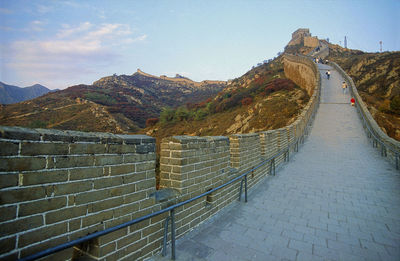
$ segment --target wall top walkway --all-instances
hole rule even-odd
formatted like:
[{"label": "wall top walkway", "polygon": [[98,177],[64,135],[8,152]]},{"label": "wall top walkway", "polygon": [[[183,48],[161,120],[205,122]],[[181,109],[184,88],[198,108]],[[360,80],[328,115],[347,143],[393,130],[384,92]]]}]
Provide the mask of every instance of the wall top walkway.
[{"label": "wall top walkway", "polygon": [[[283,166],[275,177],[269,177],[250,193],[248,203],[237,203],[215,217],[212,221],[202,225],[188,235],[177,241],[177,260],[365,260],[400,260],[400,174],[372,148],[365,134],[355,108],[349,104],[350,95],[342,93],[341,84],[343,79],[339,73],[326,65],[319,65],[322,81],[322,90],[321,103],[310,136],[302,148],[302,152],[294,155],[289,164]],[[332,75],[330,80],[325,79],[325,69],[331,69]],[[156,256],[153,260],[165,260]]]}]

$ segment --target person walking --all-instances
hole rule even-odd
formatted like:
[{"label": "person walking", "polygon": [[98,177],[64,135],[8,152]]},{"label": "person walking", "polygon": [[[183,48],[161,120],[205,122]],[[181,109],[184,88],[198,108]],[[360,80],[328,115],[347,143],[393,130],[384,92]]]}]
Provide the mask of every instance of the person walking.
[{"label": "person walking", "polygon": [[355,99],[352,97],[350,101],[351,101],[351,105],[354,106],[355,104]]},{"label": "person walking", "polygon": [[347,86],[346,82],[344,81],[343,80],[342,86],[343,94],[346,94]]},{"label": "person walking", "polygon": [[326,74],[328,81],[330,78],[330,70],[327,70]]}]

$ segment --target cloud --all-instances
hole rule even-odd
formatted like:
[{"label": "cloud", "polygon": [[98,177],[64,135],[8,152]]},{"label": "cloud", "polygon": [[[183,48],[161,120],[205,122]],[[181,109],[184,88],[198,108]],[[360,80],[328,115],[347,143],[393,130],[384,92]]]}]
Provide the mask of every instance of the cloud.
[{"label": "cloud", "polygon": [[34,21],[33,21],[29,24],[29,28],[27,30],[39,31],[43,31],[43,30],[42,26],[46,24],[45,22],[37,20]]},{"label": "cloud", "polygon": [[85,23],[81,23],[79,26],[75,27],[71,27],[70,25],[66,24],[63,25],[63,29],[60,30],[57,35],[58,38],[63,38],[68,37],[75,34],[82,32],[88,31],[93,25],[89,22],[83,22]]},{"label": "cloud", "polygon": [[[60,29],[52,38],[43,40],[22,40],[13,42],[7,49],[5,63],[5,69],[12,71],[13,74],[25,78],[34,78],[35,82],[47,82],[64,80],[65,84],[70,84],[71,79],[78,79],[97,72],[102,68],[106,68],[112,66],[121,57],[120,50],[125,45],[145,40],[147,35],[143,35],[135,37],[129,25],[123,24],[107,24],[95,25],[89,22],[85,22],[75,26],[64,24]],[[40,28],[44,22],[34,21],[30,25]]]}]

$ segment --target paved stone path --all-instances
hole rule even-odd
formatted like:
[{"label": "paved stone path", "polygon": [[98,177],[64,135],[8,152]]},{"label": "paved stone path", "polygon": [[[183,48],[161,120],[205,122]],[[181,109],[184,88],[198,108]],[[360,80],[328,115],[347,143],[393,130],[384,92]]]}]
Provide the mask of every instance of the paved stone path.
[{"label": "paved stone path", "polygon": [[[325,79],[326,65],[319,65],[322,79],[322,90],[321,103],[310,135],[297,154],[292,155],[290,162],[282,167],[275,177],[268,177],[249,193],[249,203],[235,203],[209,221],[177,241],[177,260],[312,260],[400,260],[400,174],[374,150],[367,139],[354,107],[349,105],[350,95],[342,93],[341,86],[342,80],[339,74],[331,69],[332,75],[330,80]],[[168,260],[157,256],[156,260]]]}]

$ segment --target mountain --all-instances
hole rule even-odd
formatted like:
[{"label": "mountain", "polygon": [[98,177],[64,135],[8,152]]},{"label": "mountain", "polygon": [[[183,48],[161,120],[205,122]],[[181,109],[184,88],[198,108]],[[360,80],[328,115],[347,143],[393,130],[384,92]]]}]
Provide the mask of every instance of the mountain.
[{"label": "mountain", "polygon": [[330,55],[328,59],[335,61],[340,65],[353,80],[360,95],[374,118],[380,127],[391,137],[400,141],[400,52],[366,53],[359,51],[342,48],[336,45],[330,45]]},{"label": "mountain", "polygon": [[226,88],[213,97],[199,103],[191,104],[174,109],[164,109],[160,115],[159,121],[148,122],[148,127],[139,132],[155,137],[157,141],[157,150],[162,138],[176,135],[213,136],[255,132],[283,127],[293,122],[309,100],[309,96],[306,90],[302,89],[293,82],[285,77],[281,57],[277,58],[252,69],[242,76],[229,82]]},{"label": "mountain", "polygon": [[39,84],[37,84],[27,87],[20,87],[16,86],[8,85],[2,82],[0,82],[0,103],[3,104],[10,104],[32,99],[40,96],[45,94],[49,92],[51,92],[51,90]]},{"label": "mountain", "polygon": [[88,131],[97,131],[117,133],[132,133],[144,127],[147,119],[158,117],[163,107],[176,107],[191,102],[195,103],[213,96],[226,86],[226,82],[218,81],[211,81],[195,82],[182,76],[171,78],[164,76],[158,77],[139,71],[131,75],[114,75],[102,78],[90,85],[76,85],[63,90],[47,94],[35,99],[15,104],[5,105],[0,106],[0,124],[33,127],[64,129]]}]

